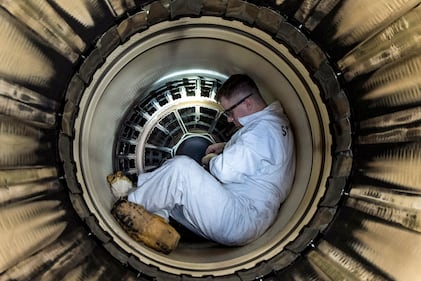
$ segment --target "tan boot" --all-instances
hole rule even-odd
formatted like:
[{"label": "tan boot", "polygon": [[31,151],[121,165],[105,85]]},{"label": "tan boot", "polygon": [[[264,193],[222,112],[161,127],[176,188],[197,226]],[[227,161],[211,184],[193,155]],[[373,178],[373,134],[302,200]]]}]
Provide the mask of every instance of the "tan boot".
[{"label": "tan boot", "polygon": [[115,173],[107,176],[107,180],[111,187],[112,194],[113,194],[116,199],[120,198],[121,197],[126,197],[133,188],[133,185],[131,181],[128,177],[124,175],[122,171],[118,171]]},{"label": "tan boot", "polygon": [[128,201],[124,199],[119,199],[114,205],[111,211],[112,214],[120,225],[128,234],[132,238],[136,241],[142,242],[147,246],[158,251],[168,254],[177,247],[180,237],[179,233],[161,217],[150,213],[142,206]]}]

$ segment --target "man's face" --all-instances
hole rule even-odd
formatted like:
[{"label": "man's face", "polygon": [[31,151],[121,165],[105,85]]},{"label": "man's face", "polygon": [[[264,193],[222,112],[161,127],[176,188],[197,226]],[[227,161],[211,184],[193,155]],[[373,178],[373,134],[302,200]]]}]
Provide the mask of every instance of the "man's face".
[{"label": "man's face", "polygon": [[248,95],[242,96],[244,95],[238,95],[240,96],[235,96],[230,99],[224,98],[226,97],[221,97],[220,102],[220,103],[224,109],[225,110],[232,108],[232,109],[226,112],[228,122],[233,122],[236,127],[240,127],[241,125],[238,120],[241,117],[248,115],[247,107],[245,99],[244,98]]}]

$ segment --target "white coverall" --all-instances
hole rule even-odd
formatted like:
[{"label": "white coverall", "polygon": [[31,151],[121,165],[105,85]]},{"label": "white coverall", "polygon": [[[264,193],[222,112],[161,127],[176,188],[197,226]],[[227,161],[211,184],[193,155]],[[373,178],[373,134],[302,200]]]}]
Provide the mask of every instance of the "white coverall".
[{"label": "white coverall", "polygon": [[295,172],[295,151],[292,130],[279,102],[274,102],[261,111],[238,119],[241,127],[226,144],[223,152],[210,160],[209,167],[210,173],[192,159],[186,156],[177,156],[167,161],[159,168],[152,172],[140,174],[138,178],[138,187],[128,197],[129,201],[142,205],[149,211],[162,216],[168,220],[169,215],[192,231],[209,239],[225,245],[242,245],[257,239],[273,222],[277,215],[280,204],[284,201],[289,192]]}]

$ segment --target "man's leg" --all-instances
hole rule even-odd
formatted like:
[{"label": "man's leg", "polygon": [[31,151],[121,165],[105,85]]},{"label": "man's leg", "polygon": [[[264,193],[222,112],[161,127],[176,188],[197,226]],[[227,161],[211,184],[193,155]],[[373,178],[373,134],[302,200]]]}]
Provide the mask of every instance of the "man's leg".
[{"label": "man's leg", "polygon": [[234,196],[221,185],[222,184],[193,160],[185,156],[178,156],[166,162],[166,163],[155,171],[139,175],[138,184],[138,188],[133,192],[129,194],[128,200],[135,203],[142,205],[150,212],[164,216],[167,220],[169,215],[177,205],[182,206],[185,219],[195,228],[207,238],[215,240],[216,237],[220,237],[221,233],[225,224],[226,215],[232,213],[228,210],[233,207]]},{"label": "man's leg", "polygon": [[189,220],[187,220],[184,214],[184,211],[183,206],[178,205],[171,211],[170,215],[174,220],[181,224],[193,233],[197,235],[202,237],[206,237],[200,230],[189,222]]}]

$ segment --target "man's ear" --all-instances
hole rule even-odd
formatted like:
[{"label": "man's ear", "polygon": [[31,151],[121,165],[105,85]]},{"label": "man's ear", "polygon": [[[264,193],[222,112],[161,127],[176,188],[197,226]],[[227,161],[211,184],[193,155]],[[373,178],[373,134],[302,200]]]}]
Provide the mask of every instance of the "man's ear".
[{"label": "man's ear", "polygon": [[253,105],[254,101],[250,98],[248,98],[244,101],[248,110],[252,110],[253,109]]}]

